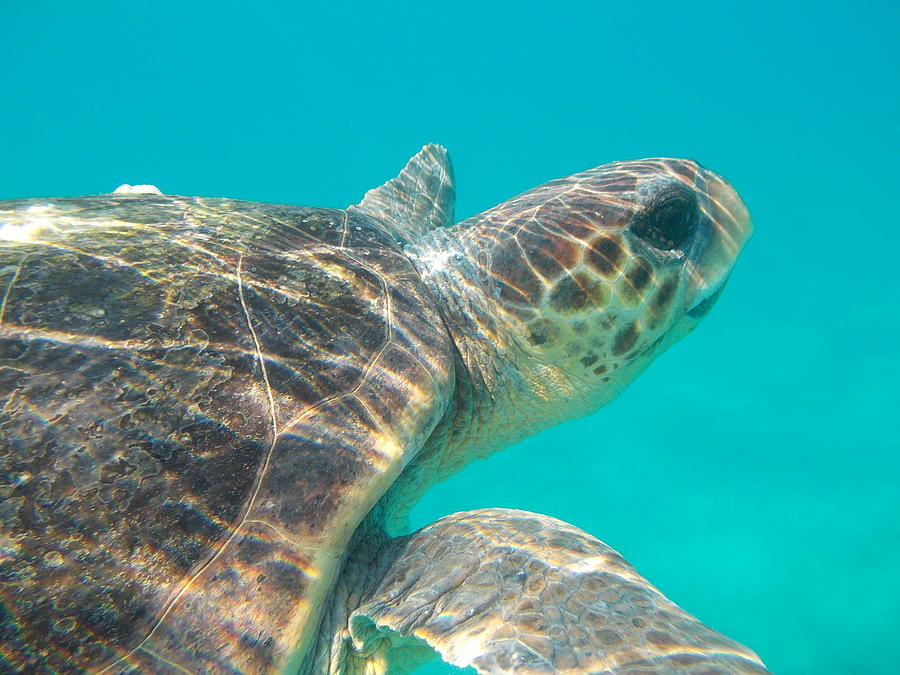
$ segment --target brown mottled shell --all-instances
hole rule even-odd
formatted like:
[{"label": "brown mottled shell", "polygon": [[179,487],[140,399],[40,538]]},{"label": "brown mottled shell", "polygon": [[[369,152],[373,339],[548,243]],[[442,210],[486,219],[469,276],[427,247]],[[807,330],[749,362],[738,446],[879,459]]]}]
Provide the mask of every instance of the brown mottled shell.
[{"label": "brown mottled shell", "polygon": [[107,195],[94,197],[0,202],[0,531],[0,637],[3,667],[22,672],[259,672],[281,666],[308,636],[350,533],[432,429],[445,404],[450,380],[448,338],[434,329],[441,324],[409,262],[386,227],[363,213],[197,198]]}]

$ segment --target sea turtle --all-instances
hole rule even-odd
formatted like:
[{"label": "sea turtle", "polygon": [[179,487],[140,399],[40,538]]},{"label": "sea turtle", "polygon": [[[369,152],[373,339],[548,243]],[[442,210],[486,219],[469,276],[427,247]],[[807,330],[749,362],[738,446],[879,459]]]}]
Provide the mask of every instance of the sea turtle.
[{"label": "sea turtle", "polygon": [[593,411],[613,398],[658,354],[695,326],[717,298],[750,228],[747,210],[727,182],[690,160],[649,159],[608,164],[544,184],[454,226],[452,169],[444,148],[430,144],[413,157],[399,175],[345,210],[166,195],[146,185],[85,197],[0,202],[0,670],[4,673],[405,673],[436,651],[448,662],[484,673],[768,673],[754,653],[703,625],[667,600],[611,549],[582,531],[547,516],[496,508],[450,515],[413,534],[403,533],[405,512],[423,490],[478,458],[550,425]]}]

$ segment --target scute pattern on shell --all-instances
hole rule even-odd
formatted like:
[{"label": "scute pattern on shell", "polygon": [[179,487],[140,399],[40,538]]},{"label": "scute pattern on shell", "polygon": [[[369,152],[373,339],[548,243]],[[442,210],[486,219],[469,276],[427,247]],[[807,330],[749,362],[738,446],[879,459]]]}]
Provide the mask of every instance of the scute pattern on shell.
[{"label": "scute pattern on shell", "polygon": [[0,242],[0,438],[0,607],[0,640],[6,665],[32,673],[77,672],[117,661],[111,672],[241,668],[253,673],[280,666],[295,647],[305,621],[313,621],[351,531],[437,421],[449,381],[449,345],[432,332],[439,319],[422,300],[415,273],[392,234],[368,216],[341,211],[194,198],[117,196],[9,202],[0,205],[0,221],[29,235]]}]

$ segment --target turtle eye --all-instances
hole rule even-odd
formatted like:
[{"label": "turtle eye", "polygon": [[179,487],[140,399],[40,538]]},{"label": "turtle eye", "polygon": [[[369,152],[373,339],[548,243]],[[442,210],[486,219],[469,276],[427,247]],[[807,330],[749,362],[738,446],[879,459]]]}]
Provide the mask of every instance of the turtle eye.
[{"label": "turtle eye", "polygon": [[689,187],[678,181],[651,185],[639,193],[639,208],[631,223],[630,228],[633,233],[657,249],[672,250],[680,248],[695,231],[699,217],[699,208],[696,195]]}]

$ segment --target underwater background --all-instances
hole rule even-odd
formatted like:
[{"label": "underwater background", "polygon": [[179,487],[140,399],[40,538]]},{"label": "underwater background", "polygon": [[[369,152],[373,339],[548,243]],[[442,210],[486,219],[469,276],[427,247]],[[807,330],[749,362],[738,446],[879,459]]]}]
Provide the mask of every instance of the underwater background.
[{"label": "underwater background", "polygon": [[[706,623],[756,650],[775,674],[886,674],[900,672],[900,368],[897,353],[900,318],[900,11],[896,2],[467,2],[442,3],[172,2],[62,2],[3,0],[0,14],[0,198],[109,192],[121,183],[155,183],[165,192],[344,207],[389,178],[427,141],[447,145],[455,162],[460,220],[547,180],[613,160],[662,155],[693,158],[732,181],[752,211],[756,229],[721,300],[697,331],[664,355],[613,404],[587,418],[555,428],[479,463],[433,489],[412,513],[415,528],[458,510],[500,505],[546,513],[580,526],[614,547],[667,596]],[[459,672],[436,661],[421,673]]]}]

